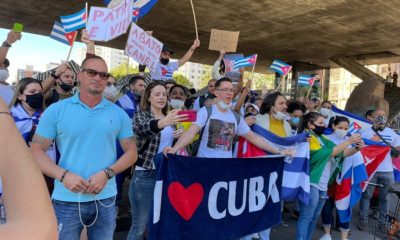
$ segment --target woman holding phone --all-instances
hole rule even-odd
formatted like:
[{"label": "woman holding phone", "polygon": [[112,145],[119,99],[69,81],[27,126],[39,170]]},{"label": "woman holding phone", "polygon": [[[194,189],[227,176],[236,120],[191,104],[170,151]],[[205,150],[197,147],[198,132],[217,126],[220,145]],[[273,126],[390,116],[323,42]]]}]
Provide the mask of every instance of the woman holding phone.
[{"label": "woman holding phone", "polygon": [[174,109],[167,114],[168,105],[167,90],[165,84],[159,81],[152,81],[146,88],[142,97],[141,104],[141,108],[142,112],[136,114],[134,120],[134,131],[137,136],[138,158],[129,190],[129,196],[132,212],[132,223],[127,240],[140,240],[144,239],[145,230],[149,217],[149,213],[151,206],[156,177],[155,166],[153,159],[155,155],[162,152],[164,148],[172,146],[174,139],[180,136],[183,131],[176,131],[175,125],[188,119],[186,114],[179,115],[179,110]]}]

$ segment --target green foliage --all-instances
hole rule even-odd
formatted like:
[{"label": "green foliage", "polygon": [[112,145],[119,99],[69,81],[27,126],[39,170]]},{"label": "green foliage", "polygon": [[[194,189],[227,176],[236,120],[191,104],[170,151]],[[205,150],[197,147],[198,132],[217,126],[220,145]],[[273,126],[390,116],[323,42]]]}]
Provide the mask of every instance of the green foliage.
[{"label": "green foliage", "polygon": [[209,80],[212,78],[211,73],[212,66],[208,65],[203,65],[203,70],[204,68],[205,72],[202,76],[199,83],[199,89],[201,89],[207,86]]},{"label": "green foliage", "polygon": [[[117,67],[113,69],[111,69],[110,73],[111,73],[113,77],[117,80],[127,75],[128,74],[127,69],[127,63],[125,62],[126,63],[122,63]],[[138,67],[135,68],[131,66],[129,66],[129,74],[134,74],[139,73],[139,71]]]},{"label": "green foliage", "polygon": [[173,75],[173,79],[179,84],[184,86],[190,89],[191,87],[192,89],[194,85],[193,84],[189,79],[182,74],[177,72],[176,71]]},{"label": "green foliage", "polygon": [[[253,77],[252,88],[254,90],[260,90],[264,88],[262,87],[266,87],[269,90],[274,89],[274,83],[275,75],[273,74],[266,74],[254,73]],[[245,72],[244,75],[244,84],[251,76],[251,72]]]}]

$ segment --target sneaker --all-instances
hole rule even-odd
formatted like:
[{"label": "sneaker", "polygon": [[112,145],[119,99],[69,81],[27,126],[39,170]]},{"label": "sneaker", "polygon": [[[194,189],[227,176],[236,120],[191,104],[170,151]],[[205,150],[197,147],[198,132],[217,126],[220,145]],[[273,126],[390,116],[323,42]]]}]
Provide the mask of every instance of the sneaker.
[{"label": "sneaker", "polygon": [[360,222],[357,227],[358,227],[358,229],[362,231],[366,231],[367,230],[367,226],[368,226],[366,222]]},{"label": "sneaker", "polygon": [[318,239],[320,240],[332,240],[331,235],[329,234],[325,234],[320,238]]}]

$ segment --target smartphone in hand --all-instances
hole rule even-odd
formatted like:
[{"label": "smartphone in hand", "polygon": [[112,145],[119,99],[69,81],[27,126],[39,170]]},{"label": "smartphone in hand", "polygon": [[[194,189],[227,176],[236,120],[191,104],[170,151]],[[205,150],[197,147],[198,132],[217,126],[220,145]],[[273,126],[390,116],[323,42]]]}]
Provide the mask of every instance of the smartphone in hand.
[{"label": "smartphone in hand", "polygon": [[197,119],[197,112],[194,110],[182,110],[178,112],[178,116],[179,115],[187,114],[188,115],[188,119],[184,121],[187,122],[195,122]]}]

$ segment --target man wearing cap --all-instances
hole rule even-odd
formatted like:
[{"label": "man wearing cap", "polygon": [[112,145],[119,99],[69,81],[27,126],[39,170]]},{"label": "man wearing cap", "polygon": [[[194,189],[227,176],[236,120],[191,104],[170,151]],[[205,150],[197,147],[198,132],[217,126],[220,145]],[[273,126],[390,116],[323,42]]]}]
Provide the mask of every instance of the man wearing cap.
[{"label": "man wearing cap", "polygon": [[173,53],[174,55],[174,53],[165,43],[163,46],[162,53],[161,51],[160,57],[160,61],[156,67],[155,71],[151,71],[150,74],[152,79],[155,80],[167,80],[172,79],[173,74],[178,68],[184,64],[189,61],[196,48],[200,47],[200,42],[197,38],[193,44],[183,57],[177,61],[173,62],[170,62],[170,58]]},{"label": "man wearing cap", "polygon": [[7,105],[11,102],[13,95],[13,90],[12,86],[8,83],[5,81],[9,78],[9,73],[8,68],[10,64],[9,60],[6,58],[8,51],[12,44],[16,42],[17,40],[21,39],[21,33],[12,31],[11,30],[8,34],[6,39],[2,44],[0,48],[0,97],[5,101]]}]

